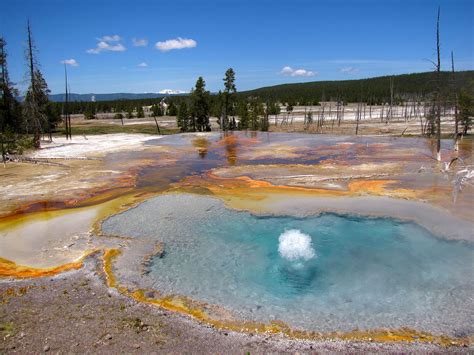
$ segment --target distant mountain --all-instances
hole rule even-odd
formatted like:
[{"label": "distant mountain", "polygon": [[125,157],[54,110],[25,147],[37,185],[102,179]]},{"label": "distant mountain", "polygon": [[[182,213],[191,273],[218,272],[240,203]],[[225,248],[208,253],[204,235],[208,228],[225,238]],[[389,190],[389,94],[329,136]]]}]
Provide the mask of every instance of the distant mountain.
[{"label": "distant mountain", "polygon": [[[379,102],[390,98],[390,82],[393,81],[394,97],[422,97],[433,92],[435,88],[436,73],[432,72],[417,73],[349,80],[327,81],[318,81],[302,83],[283,84],[239,92],[240,96],[258,96],[264,100],[274,100],[282,102],[316,102],[330,100],[343,100],[348,102],[367,101],[374,101]],[[84,102],[101,101],[128,100],[153,99],[171,96],[185,96],[189,94],[178,90],[165,89],[157,93],[121,93],[99,94],[70,94],[70,101]],[[456,84],[458,88],[467,88],[474,80],[474,70],[456,72]],[[441,72],[441,89],[446,92],[452,91],[452,72]],[[64,102],[64,94],[50,95],[50,100],[57,102]]]},{"label": "distant mountain", "polygon": [[159,94],[174,95],[184,94],[188,93],[186,91],[176,90],[169,89],[159,90]]},{"label": "distant mountain", "polygon": [[[81,101],[85,102],[100,101],[127,100],[158,98],[169,96],[184,95],[185,93],[180,91],[172,90],[164,90],[157,93],[142,93],[138,94],[134,93],[121,93],[99,94],[89,93],[91,94],[77,94],[73,93],[69,94],[70,101]],[[63,102],[65,98],[63,94],[55,94],[53,95],[49,95],[49,100],[56,102]]]}]

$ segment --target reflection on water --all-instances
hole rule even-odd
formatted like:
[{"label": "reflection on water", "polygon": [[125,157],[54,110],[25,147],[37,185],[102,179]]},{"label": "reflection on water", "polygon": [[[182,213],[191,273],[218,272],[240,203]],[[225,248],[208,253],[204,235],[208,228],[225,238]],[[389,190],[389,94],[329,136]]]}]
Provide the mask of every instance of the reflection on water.
[{"label": "reflection on water", "polygon": [[[240,132],[185,134],[167,136],[145,142],[144,149],[111,153],[105,156],[97,168],[112,172],[84,178],[79,177],[77,182],[84,186],[88,184],[93,188],[85,194],[83,189],[80,196],[73,196],[73,204],[66,203],[59,197],[46,195],[40,202],[29,196],[23,200],[28,202],[21,205],[22,198],[17,200],[17,205],[13,205],[18,212],[29,212],[32,208],[37,212],[74,206],[76,202],[107,192],[110,199],[118,188],[145,189],[150,192],[159,192],[169,188],[170,184],[178,182],[187,176],[200,174],[215,168],[274,164],[313,165],[325,162],[338,164],[344,170],[351,165],[389,163],[399,164],[404,170],[395,178],[401,181],[404,187],[413,188],[429,188],[434,186],[437,190],[450,193],[451,185],[447,178],[438,174],[412,174],[419,170],[435,164],[432,152],[432,140],[423,138],[365,137],[352,137],[288,133]],[[464,139],[459,146],[459,165],[472,163],[472,139]],[[446,155],[450,155],[453,140],[443,140],[442,145]],[[412,173],[409,177],[403,174],[408,171]],[[72,181],[71,189],[77,188]],[[458,198],[457,204],[464,203]],[[242,173],[252,175],[250,171]],[[256,167],[262,171],[266,168]],[[16,184],[13,180],[9,184]]]},{"label": "reflection on water", "polygon": [[199,137],[192,140],[192,142],[193,146],[197,148],[198,153],[201,158],[204,159],[206,156],[208,152],[208,148],[210,145],[210,144],[209,140],[203,137]]}]

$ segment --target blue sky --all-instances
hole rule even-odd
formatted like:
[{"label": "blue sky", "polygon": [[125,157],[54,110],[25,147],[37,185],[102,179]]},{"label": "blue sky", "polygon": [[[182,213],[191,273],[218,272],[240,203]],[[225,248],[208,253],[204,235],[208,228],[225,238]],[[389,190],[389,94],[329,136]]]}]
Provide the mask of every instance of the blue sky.
[{"label": "blue sky", "polygon": [[3,0],[0,15],[0,34],[6,38],[11,78],[21,89],[25,88],[25,75],[26,21],[30,19],[42,71],[53,94],[63,92],[63,61],[73,59],[68,66],[71,89],[75,93],[156,92],[166,89],[189,91],[199,75],[204,77],[210,90],[217,91],[222,87],[222,75],[228,67],[234,67],[238,91],[282,83],[363,78],[383,75],[427,71],[432,69],[432,64],[426,60],[435,58],[435,25],[437,6],[441,5],[441,40],[443,69],[448,69],[450,52],[454,50],[457,70],[474,69],[474,0],[445,0],[433,1],[401,0],[251,1],[207,1],[95,0]]}]

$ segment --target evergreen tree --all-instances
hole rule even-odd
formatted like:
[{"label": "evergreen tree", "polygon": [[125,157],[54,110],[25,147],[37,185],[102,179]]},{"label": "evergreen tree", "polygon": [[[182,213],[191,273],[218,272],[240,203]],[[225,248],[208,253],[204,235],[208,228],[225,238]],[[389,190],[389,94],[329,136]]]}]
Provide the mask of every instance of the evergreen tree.
[{"label": "evergreen tree", "polygon": [[8,131],[16,133],[20,132],[21,128],[21,117],[20,106],[15,98],[18,94],[18,91],[14,88],[12,83],[10,82],[7,65],[7,53],[5,48],[6,44],[5,40],[0,36],[0,92],[1,96],[0,109],[0,133],[4,133]]},{"label": "evergreen tree", "polygon": [[265,114],[263,105],[259,97],[253,97],[249,98],[249,116],[250,126],[251,130],[258,130],[265,126],[266,125],[262,125],[261,119],[261,115]]},{"label": "evergreen tree", "polygon": [[262,107],[263,115],[260,120],[260,130],[263,131],[268,131],[269,129],[269,117],[271,106],[270,108],[269,103],[267,103],[264,109],[262,105]]},{"label": "evergreen tree", "polygon": [[248,105],[247,100],[240,100],[237,105],[237,114],[239,117],[239,123],[238,128],[242,130],[248,129],[249,127],[249,116]]},{"label": "evergreen tree", "polygon": [[137,118],[144,118],[145,116],[143,108],[140,104],[137,108]]},{"label": "evergreen tree", "polygon": [[95,105],[92,104],[94,103],[89,103],[86,107],[86,108],[84,112],[84,118],[87,120],[91,120],[96,118],[95,113]]},{"label": "evergreen tree", "polygon": [[286,108],[287,113],[289,114],[293,111],[294,107],[294,105],[293,101],[289,101]]},{"label": "evergreen tree", "polygon": [[24,107],[24,115],[27,123],[26,130],[28,134],[31,130],[34,135],[34,144],[35,148],[39,148],[41,135],[44,126],[48,125],[48,118],[46,114],[47,107],[49,102],[48,97],[49,91],[46,83],[38,67],[38,65],[34,56],[34,47],[30,23],[28,22],[27,30],[28,36],[28,42],[27,59],[30,81],[30,85],[25,96]]},{"label": "evergreen tree", "polygon": [[470,92],[462,90],[459,95],[459,122],[461,125],[463,134],[466,135],[471,128],[473,124],[474,110],[474,98],[471,90]]},{"label": "evergreen tree", "polygon": [[210,102],[210,93],[205,90],[205,82],[203,78],[199,77],[194,88],[191,93],[192,106],[191,107],[192,117],[193,131],[210,131],[211,129],[209,120]]},{"label": "evergreen tree", "polygon": [[152,105],[151,109],[152,111],[153,117],[159,117],[163,116],[163,112],[161,106],[158,104],[154,104],[156,105]]},{"label": "evergreen tree", "polygon": [[214,97],[211,113],[211,115],[217,117],[218,119],[218,123],[221,129],[223,129],[224,125],[223,121],[224,119],[224,107],[223,109],[224,104],[223,95],[221,90],[220,89],[215,98]]},{"label": "evergreen tree", "polygon": [[274,101],[268,101],[266,107],[267,105],[268,114],[271,115],[276,115],[280,114],[281,110],[279,105]]},{"label": "evergreen tree", "polygon": [[52,138],[52,134],[56,129],[58,126],[62,121],[61,112],[59,107],[51,102],[48,101],[48,102],[45,107],[45,114],[47,119],[46,122],[45,132],[49,133],[49,136],[51,140]]},{"label": "evergreen tree", "polygon": [[[235,117],[235,107],[236,93],[235,78],[235,74],[234,69],[230,68],[225,72],[224,85],[224,92],[222,93],[223,105],[223,127],[220,128],[226,130],[236,128]],[[232,121],[229,121],[229,116],[232,116]]]},{"label": "evergreen tree", "polygon": [[171,100],[167,109],[167,116],[175,116],[179,113],[178,112],[176,105]]},{"label": "evergreen tree", "polygon": [[48,97],[50,91],[45,80],[42,75],[39,69],[35,69],[32,82],[29,87],[24,100],[24,114],[27,120],[27,133],[32,130],[34,134],[35,147],[38,148],[40,143],[39,141],[41,132],[51,133],[58,123],[57,117],[53,114],[53,110],[50,109],[50,103]]},{"label": "evergreen tree", "polygon": [[189,129],[189,115],[187,105],[185,101],[181,101],[178,111],[177,120],[177,126],[180,128],[181,132],[187,132]]}]

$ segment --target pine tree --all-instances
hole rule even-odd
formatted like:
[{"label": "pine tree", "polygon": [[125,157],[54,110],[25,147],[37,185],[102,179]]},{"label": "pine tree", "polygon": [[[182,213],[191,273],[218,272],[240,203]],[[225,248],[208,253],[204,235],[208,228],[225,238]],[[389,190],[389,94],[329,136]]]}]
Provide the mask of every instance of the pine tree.
[{"label": "pine tree", "polygon": [[472,91],[462,90],[459,94],[459,122],[462,126],[462,135],[466,135],[471,128],[473,124],[474,110],[474,99]]},{"label": "pine tree", "polygon": [[244,130],[249,128],[249,118],[248,105],[247,100],[240,100],[237,105],[237,114],[239,117],[239,123],[238,128],[242,130]]},{"label": "pine tree", "polygon": [[17,133],[21,131],[21,117],[20,106],[14,97],[18,95],[18,91],[14,88],[12,83],[10,82],[7,65],[7,53],[5,47],[7,42],[0,36],[0,92],[1,96],[0,109],[0,133],[5,133],[7,130],[13,133]]},{"label": "pine tree", "polygon": [[145,116],[143,108],[140,104],[137,108],[137,118],[144,118]]},{"label": "pine tree", "polygon": [[265,114],[264,108],[262,102],[261,102],[259,97],[253,97],[249,98],[249,104],[248,106],[250,126],[251,130],[258,130],[263,128],[261,127],[265,128],[265,124],[262,120],[261,116]]},{"label": "pine tree", "polygon": [[96,114],[95,107],[92,103],[88,103],[84,112],[84,119],[89,120],[96,119],[95,112]]},{"label": "pine tree", "polygon": [[191,108],[192,116],[193,130],[204,131],[210,131],[211,129],[209,120],[210,102],[210,93],[205,90],[205,82],[203,78],[199,77],[194,88],[191,93],[192,104]]},{"label": "pine tree", "polygon": [[181,101],[178,111],[177,120],[177,126],[180,128],[181,132],[187,132],[189,129],[189,115],[187,105],[185,101]]},{"label": "pine tree", "polygon": [[152,111],[153,117],[159,117],[163,116],[163,112],[161,106],[158,104],[154,104],[156,105],[152,105],[151,109]]},{"label": "pine tree", "polygon": [[[226,130],[236,128],[235,117],[235,106],[236,92],[237,92],[235,84],[235,74],[234,69],[230,68],[225,72],[224,85],[224,92],[222,93],[223,105],[223,119],[222,121],[223,127],[220,128]],[[229,116],[232,116],[232,121],[229,122]]]},{"label": "pine tree", "polygon": [[167,109],[167,116],[176,116],[178,112],[176,105],[171,101]]},{"label": "pine tree", "polygon": [[34,135],[34,144],[35,148],[40,148],[40,143],[41,134],[43,131],[43,127],[47,125],[48,119],[46,112],[47,106],[49,102],[48,97],[49,91],[46,83],[38,67],[38,65],[34,56],[34,48],[30,23],[28,22],[27,28],[28,38],[27,60],[30,80],[30,85],[25,96],[24,107],[24,117],[25,115],[27,125],[26,130],[28,134],[30,130],[30,127]]}]

